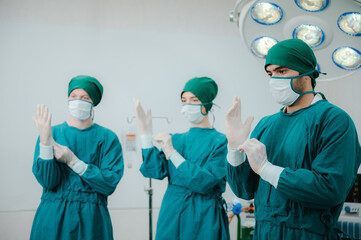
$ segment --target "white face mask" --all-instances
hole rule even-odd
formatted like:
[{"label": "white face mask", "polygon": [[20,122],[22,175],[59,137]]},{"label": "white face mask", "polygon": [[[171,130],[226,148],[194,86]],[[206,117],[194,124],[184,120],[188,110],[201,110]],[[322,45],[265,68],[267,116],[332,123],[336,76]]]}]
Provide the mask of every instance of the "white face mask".
[{"label": "white face mask", "polygon": [[278,103],[284,106],[292,106],[299,98],[301,96],[307,93],[314,93],[314,91],[299,92],[294,89],[292,83],[293,79],[302,77],[303,76],[310,74],[310,72],[294,77],[271,77],[270,81],[269,82],[270,91],[273,97],[276,101]]},{"label": "white face mask", "polygon": [[205,115],[202,114],[201,110],[203,105],[201,104],[184,104],[182,107],[181,112],[189,122],[196,124],[202,121]]},{"label": "white face mask", "polygon": [[90,116],[91,118],[91,113],[93,105],[92,103],[84,100],[78,99],[74,99],[72,100],[68,100],[68,108],[69,112],[73,118],[79,121],[82,121],[88,119]]}]

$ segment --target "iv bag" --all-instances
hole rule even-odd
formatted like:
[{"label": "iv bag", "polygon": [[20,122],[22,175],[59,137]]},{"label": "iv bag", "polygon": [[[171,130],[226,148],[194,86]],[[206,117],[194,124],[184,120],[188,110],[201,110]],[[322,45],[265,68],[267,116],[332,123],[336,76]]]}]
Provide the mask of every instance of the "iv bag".
[{"label": "iv bag", "polygon": [[137,145],[137,128],[134,124],[128,123],[124,129],[123,132],[122,136],[123,142],[123,150],[124,160],[128,168],[132,168],[133,163],[132,165],[133,160],[136,161],[138,156]]}]

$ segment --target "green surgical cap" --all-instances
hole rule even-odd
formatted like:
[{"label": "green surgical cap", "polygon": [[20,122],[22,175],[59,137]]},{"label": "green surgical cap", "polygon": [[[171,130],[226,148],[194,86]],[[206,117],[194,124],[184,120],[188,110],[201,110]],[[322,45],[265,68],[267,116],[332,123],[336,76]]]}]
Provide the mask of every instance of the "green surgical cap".
[{"label": "green surgical cap", "polygon": [[97,106],[101,100],[103,92],[103,88],[99,81],[95,78],[88,76],[84,75],[80,75],[71,79],[69,83],[68,92],[68,97],[74,89],[80,88],[86,91],[89,95],[93,102],[94,106]]},{"label": "green surgical cap", "polygon": [[204,105],[204,106],[208,112],[211,108],[213,104],[212,102],[215,98],[217,94],[218,90],[218,87],[216,83],[213,79],[206,77],[195,77],[187,82],[181,94],[182,97],[183,93],[188,91],[194,94],[203,104],[207,103],[211,103]]},{"label": "green surgical cap", "polygon": [[319,71],[316,69],[317,61],[313,51],[305,42],[299,39],[289,39],[277,43],[269,50],[266,58],[265,69],[268,65],[272,64],[281,66],[297,71],[301,74],[316,70],[310,74],[310,76],[314,82],[319,75]]}]

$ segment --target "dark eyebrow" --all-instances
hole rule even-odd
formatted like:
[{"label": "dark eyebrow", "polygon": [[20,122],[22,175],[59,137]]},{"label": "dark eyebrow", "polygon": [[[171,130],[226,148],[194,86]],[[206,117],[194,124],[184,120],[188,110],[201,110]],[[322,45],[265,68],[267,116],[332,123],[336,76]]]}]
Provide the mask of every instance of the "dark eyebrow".
[{"label": "dark eyebrow", "polygon": [[[282,68],[286,68],[287,67],[280,66],[278,67],[277,67],[274,69],[272,71],[276,71],[282,69]],[[267,73],[271,72],[270,70],[266,70]]]}]

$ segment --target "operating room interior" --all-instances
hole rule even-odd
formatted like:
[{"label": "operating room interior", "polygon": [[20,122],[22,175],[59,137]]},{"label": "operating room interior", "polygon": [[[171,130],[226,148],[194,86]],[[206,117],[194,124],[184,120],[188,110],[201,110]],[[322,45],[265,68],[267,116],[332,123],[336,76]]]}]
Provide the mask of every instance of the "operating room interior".
[{"label": "operating room interior", "polygon": [[[24,0],[0,0],[0,75],[1,87],[0,162],[0,238],[5,240],[28,239],[36,210],[40,203],[42,191],[32,172],[34,149],[39,134],[32,118],[36,112],[36,104],[45,103],[52,114],[52,125],[59,124],[67,120],[69,114],[67,107],[67,84],[72,77],[83,74],[95,77],[102,83],[104,90],[102,103],[94,109],[94,121],[116,133],[122,143],[124,158],[124,174],[115,191],[107,200],[113,227],[114,239],[147,239],[149,234],[149,180],[138,171],[142,161],[139,139],[132,143],[126,135],[138,135],[133,100],[137,97],[146,109],[152,108],[154,132],[187,132],[189,124],[181,114],[180,93],[186,81],[194,77],[208,76],[216,81],[219,89],[210,119],[218,131],[225,133],[225,116],[233,101],[233,95],[241,99],[243,116],[254,116],[253,128],[262,117],[279,111],[281,106],[274,102],[268,88],[268,76],[264,70],[264,60],[251,52],[248,41],[253,33],[261,31],[255,23],[252,33],[242,32],[236,23],[230,21],[230,11],[235,9],[236,0],[83,0],[72,1]],[[328,73],[317,82],[316,91],[323,93],[330,102],[345,110],[354,122],[361,142],[361,68],[351,70],[338,67],[332,60],[323,61],[319,58],[320,71]],[[336,9],[328,15],[334,16],[334,21],[325,32],[325,41],[329,46],[338,45],[331,40],[340,41],[339,46],[345,46],[352,37],[356,40],[353,47],[361,51],[361,36],[353,36],[345,34],[344,38],[337,37],[340,30],[337,25],[337,19],[342,13]],[[152,218],[154,235],[162,198],[167,186],[167,180],[152,180]],[[284,7],[282,22],[286,21],[296,12],[303,13],[293,1],[273,1]],[[231,239],[237,239],[237,219],[232,219],[230,226]],[[228,186],[223,196],[228,204],[236,198]],[[277,40],[292,38],[292,32],[286,34],[284,29],[283,36]],[[361,12],[360,3],[348,11]],[[135,144],[135,150],[127,149],[126,144]],[[315,48],[315,54],[326,49],[322,47]],[[244,207],[251,202],[240,199]],[[331,59],[333,49],[329,49],[327,56]],[[287,12],[287,8],[293,9],[292,15]],[[330,9],[335,1],[330,0]],[[271,30],[263,35],[271,35]]]}]

